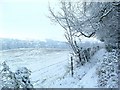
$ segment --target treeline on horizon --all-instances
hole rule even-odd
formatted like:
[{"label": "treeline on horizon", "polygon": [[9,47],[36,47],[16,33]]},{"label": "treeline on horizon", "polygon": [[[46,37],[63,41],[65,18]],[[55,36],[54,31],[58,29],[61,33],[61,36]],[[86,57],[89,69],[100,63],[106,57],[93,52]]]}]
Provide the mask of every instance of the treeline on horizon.
[{"label": "treeline on horizon", "polygon": [[66,43],[68,42],[61,41],[57,41],[49,39],[45,40],[47,41],[33,40],[23,40],[13,39],[5,38],[1,38],[0,41],[0,50],[16,49],[21,48],[62,48],[60,49],[64,48],[63,49],[69,48],[68,44]]}]

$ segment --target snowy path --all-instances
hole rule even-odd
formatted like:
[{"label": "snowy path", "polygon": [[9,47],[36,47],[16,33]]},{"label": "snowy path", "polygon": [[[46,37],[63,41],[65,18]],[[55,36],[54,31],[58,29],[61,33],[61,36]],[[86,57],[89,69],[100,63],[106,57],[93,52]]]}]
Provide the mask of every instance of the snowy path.
[{"label": "snowy path", "polygon": [[[99,65],[100,65],[100,61],[102,60],[104,55],[105,55],[105,51],[107,50],[102,49],[98,51],[91,59],[92,64],[91,63],[92,66],[85,76],[81,79],[77,86],[80,85],[81,87],[88,88],[94,88],[92,87],[97,88],[97,79],[96,70]],[[95,65],[92,65],[93,63]]]},{"label": "snowy path", "polygon": [[[91,59],[92,64],[91,65],[93,66],[90,69],[80,81],[77,85],[77,86],[84,87],[84,88],[93,88],[94,87],[94,88],[97,88],[97,75],[96,75],[96,70],[97,70],[97,68],[100,65],[100,61],[103,59],[103,56],[106,54],[105,52],[107,51],[104,49],[99,50],[98,52],[96,52],[96,54]],[[92,64],[93,64],[93,65]]]}]

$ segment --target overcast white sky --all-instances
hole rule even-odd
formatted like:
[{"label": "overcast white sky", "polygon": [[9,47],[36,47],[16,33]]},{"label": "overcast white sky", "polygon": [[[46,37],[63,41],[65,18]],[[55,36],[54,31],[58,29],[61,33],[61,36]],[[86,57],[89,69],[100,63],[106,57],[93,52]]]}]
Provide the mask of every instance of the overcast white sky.
[{"label": "overcast white sky", "polygon": [[[27,39],[37,39],[41,40],[48,39],[60,40],[61,41],[65,40],[64,34],[64,30],[58,25],[55,25],[52,23],[51,22],[47,16],[49,14],[48,7],[48,0],[0,0],[0,37],[7,38]],[[56,0],[51,0],[49,2],[53,4],[51,5],[54,5]]]}]

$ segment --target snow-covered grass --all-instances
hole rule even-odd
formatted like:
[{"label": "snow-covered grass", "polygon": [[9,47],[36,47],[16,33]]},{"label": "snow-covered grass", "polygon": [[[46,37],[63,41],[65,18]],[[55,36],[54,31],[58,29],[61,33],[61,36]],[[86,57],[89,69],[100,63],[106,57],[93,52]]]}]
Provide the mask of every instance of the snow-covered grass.
[{"label": "snow-covered grass", "polygon": [[65,73],[65,68],[63,67],[67,64],[68,60],[69,50],[52,49],[18,49],[16,50],[9,50],[1,52],[0,51],[1,56],[1,60],[0,62],[1,64],[4,60],[8,64],[12,71],[15,71],[17,68],[22,67],[26,67],[32,71],[31,78],[32,84],[33,82],[34,87],[49,87],[49,84],[55,80],[60,77]]},{"label": "snow-covered grass", "polygon": [[100,62],[105,54],[105,49],[102,49],[95,53],[95,54],[88,63],[87,63],[83,66],[77,67],[79,68],[74,68],[74,75],[75,76],[71,77],[71,73],[69,69],[70,69],[68,65],[69,65],[69,50],[51,49],[18,49],[16,50],[9,50],[0,52],[1,56],[2,54],[1,60],[5,60],[6,62],[13,71],[20,67],[26,67],[32,71],[31,75],[30,79],[31,77],[32,84],[33,84],[35,88],[73,88],[94,88],[98,87],[97,84],[97,80],[96,69],[100,63]]}]

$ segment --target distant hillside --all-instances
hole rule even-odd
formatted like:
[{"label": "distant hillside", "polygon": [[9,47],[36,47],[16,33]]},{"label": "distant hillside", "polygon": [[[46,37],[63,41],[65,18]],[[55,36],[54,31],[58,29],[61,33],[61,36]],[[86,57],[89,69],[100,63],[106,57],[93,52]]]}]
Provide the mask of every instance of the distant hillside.
[{"label": "distant hillside", "polygon": [[14,39],[4,38],[0,38],[0,50],[14,49],[21,48],[64,48],[62,49],[67,48],[69,48],[68,44],[65,42],[60,41],[56,41],[49,39],[45,40],[47,41],[33,40],[22,40]]}]

